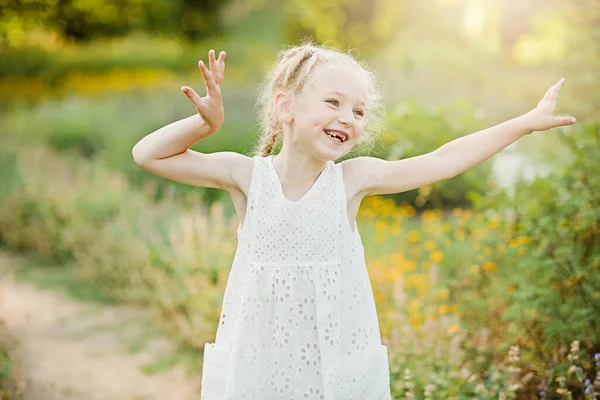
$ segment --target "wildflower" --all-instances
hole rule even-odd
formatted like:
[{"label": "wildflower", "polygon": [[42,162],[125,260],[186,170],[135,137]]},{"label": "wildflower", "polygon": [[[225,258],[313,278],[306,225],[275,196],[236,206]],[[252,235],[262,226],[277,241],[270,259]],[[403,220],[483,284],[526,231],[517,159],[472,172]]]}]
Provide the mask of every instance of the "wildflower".
[{"label": "wildflower", "polygon": [[433,252],[430,256],[430,259],[434,262],[438,262],[442,261],[444,257],[444,253],[438,250],[438,251]]},{"label": "wildflower", "polygon": [[448,333],[451,334],[456,333],[458,330],[458,325],[456,324],[451,324],[448,328]]},{"label": "wildflower", "polygon": [[449,290],[445,288],[441,289],[440,288],[437,292],[437,295],[438,299],[443,300],[447,299],[449,295]]},{"label": "wildflower", "polygon": [[491,262],[486,262],[483,264],[483,268],[487,271],[488,271],[492,272],[495,271],[497,267],[495,263]]},{"label": "wildflower", "polygon": [[495,219],[493,220],[489,220],[488,223],[488,227],[492,228],[493,229],[498,227],[499,223],[499,221]]},{"label": "wildflower", "polygon": [[418,242],[420,238],[420,232],[412,230],[407,235],[407,240],[412,243]]}]

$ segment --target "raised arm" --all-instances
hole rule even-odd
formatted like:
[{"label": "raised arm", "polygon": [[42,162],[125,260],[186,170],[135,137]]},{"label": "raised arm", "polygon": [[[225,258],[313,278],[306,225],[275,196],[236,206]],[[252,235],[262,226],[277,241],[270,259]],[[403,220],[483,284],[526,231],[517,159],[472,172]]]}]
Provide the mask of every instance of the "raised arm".
[{"label": "raised arm", "polygon": [[132,154],[136,163],[146,170],[171,180],[191,185],[224,189],[230,189],[238,185],[240,175],[247,169],[251,159],[247,156],[232,152],[221,152],[206,154],[188,149],[196,142],[217,133],[221,127],[224,119],[224,113],[220,85],[223,78],[226,52],[221,52],[217,61],[213,50],[209,50],[210,71],[201,59],[198,65],[202,73],[206,86],[207,95],[202,98],[190,87],[184,86],[181,89],[188,97],[195,107],[198,113],[190,117],[174,122],[155,131],[141,139],[132,149]]},{"label": "raised arm", "polygon": [[541,131],[560,126],[575,124],[575,118],[553,116],[559,91],[565,82],[563,78],[549,89],[536,108],[525,114],[489,128],[459,138],[447,143],[430,153],[402,160],[389,161],[371,157],[361,157],[344,161],[352,179],[365,196],[369,195],[399,193],[417,188],[443,180],[452,178],[486,160],[521,137],[536,131]]}]

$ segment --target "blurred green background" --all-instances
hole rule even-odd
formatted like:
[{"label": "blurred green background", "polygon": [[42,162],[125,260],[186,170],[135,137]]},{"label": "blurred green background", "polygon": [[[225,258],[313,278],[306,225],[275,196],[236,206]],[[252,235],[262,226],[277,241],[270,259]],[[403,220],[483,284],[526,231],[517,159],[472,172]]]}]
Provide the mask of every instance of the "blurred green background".
[{"label": "blurred green background", "polygon": [[[235,248],[237,221],[231,201],[224,191],[187,186],[152,175],[135,164],[130,150],[141,137],[196,112],[179,88],[186,84],[205,94],[197,62],[211,49],[228,51],[225,79],[222,85],[226,116],[222,131],[191,147],[201,152],[232,151],[248,154],[257,138],[254,104],[258,87],[282,46],[296,44],[309,35],[319,42],[351,50],[375,69],[386,93],[386,126],[371,156],[389,159],[407,158],[434,150],[445,143],[534,109],[546,90],[564,76],[566,80],[555,113],[576,116],[577,125],[529,135],[477,166],[452,179],[404,193],[366,198],[358,220],[377,303],[383,338],[389,347],[394,398],[566,398],[590,398],[600,391],[599,365],[600,341],[600,186],[599,149],[600,3],[590,0],[366,0],[171,0],[0,0],[0,243],[4,249],[37,257],[36,262],[19,270],[25,278],[67,289],[74,295],[102,301],[135,302],[159,311],[157,321],[193,355],[190,367],[197,372],[204,343],[213,341],[225,285]],[[578,359],[566,350],[577,339]],[[513,355],[516,344],[522,355]]]}]

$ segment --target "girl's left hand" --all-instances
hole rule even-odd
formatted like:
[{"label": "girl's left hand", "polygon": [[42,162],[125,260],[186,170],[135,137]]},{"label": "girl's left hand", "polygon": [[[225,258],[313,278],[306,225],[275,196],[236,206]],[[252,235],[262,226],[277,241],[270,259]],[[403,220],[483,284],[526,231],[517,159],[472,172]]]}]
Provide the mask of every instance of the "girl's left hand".
[{"label": "girl's left hand", "polygon": [[565,116],[554,116],[553,113],[555,109],[559,92],[566,80],[562,77],[556,84],[550,87],[536,108],[525,114],[526,121],[528,128],[532,131],[542,131],[561,126],[572,125],[576,122],[576,118]]}]

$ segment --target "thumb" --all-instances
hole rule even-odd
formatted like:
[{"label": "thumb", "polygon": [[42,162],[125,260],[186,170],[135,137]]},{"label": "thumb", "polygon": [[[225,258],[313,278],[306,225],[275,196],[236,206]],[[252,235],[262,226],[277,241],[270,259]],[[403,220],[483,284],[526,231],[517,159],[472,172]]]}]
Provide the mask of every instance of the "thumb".
[{"label": "thumb", "polygon": [[576,121],[577,120],[573,117],[565,116],[558,116],[560,117],[555,117],[555,122],[557,127],[558,126],[573,125]]},{"label": "thumb", "polygon": [[186,86],[182,86],[180,90],[187,96],[194,105],[199,112],[203,107],[202,100],[200,96],[191,88]]}]

